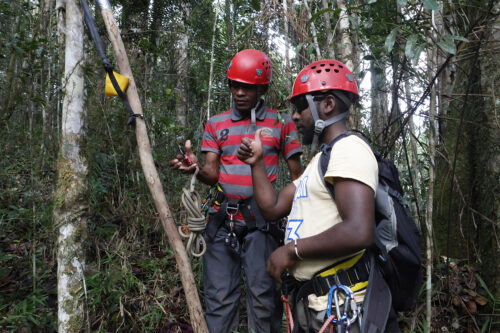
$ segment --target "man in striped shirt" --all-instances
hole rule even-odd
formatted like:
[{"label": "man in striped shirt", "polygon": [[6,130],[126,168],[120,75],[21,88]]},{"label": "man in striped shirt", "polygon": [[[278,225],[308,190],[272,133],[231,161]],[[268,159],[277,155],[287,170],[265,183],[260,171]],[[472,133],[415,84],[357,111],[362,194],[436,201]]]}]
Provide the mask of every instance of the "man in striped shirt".
[{"label": "man in striped shirt", "polygon": [[207,251],[204,256],[204,286],[207,324],[210,332],[232,332],[238,329],[238,310],[242,269],[245,275],[248,322],[248,332],[279,332],[281,324],[281,311],[278,288],[266,272],[266,261],[268,257],[278,245],[276,222],[265,221],[260,213],[253,197],[253,186],[250,166],[240,161],[237,156],[238,149],[243,138],[254,139],[256,129],[261,129],[267,176],[272,184],[277,178],[280,153],[286,161],[293,181],[303,173],[299,157],[302,152],[295,125],[288,114],[280,114],[275,110],[268,109],[262,97],[266,92],[271,79],[272,71],[270,60],[262,51],[247,49],[236,54],[232,60],[227,72],[227,77],[233,100],[233,108],[210,118],[206,124],[201,152],[205,153],[205,164],[201,166],[192,151],[190,142],[186,141],[186,150],[189,161],[180,155],[169,163],[174,168],[190,174],[199,167],[198,179],[209,185],[218,184],[221,190],[217,202],[209,211],[209,219],[205,236],[207,243]]}]

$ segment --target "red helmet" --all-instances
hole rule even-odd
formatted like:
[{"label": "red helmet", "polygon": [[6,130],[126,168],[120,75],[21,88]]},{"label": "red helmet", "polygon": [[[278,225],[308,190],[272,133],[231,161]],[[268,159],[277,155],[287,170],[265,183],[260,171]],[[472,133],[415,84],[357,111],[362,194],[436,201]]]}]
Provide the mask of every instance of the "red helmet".
[{"label": "red helmet", "polygon": [[269,57],[264,53],[258,50],[252,49],[247,49],[239,52],[234,56],[229,66],[227,73],[227,79],[249,84],[262,85],[271,83],[272,71],[272,66]]},{"label": "red helmet", "polygon": [[356,102],[359,98],[358,89],[353,75],[346,65],[339,61],[330,59],[317,61],[307,66],[300,72],[295,81],[293,86],[291,99],[299,95],[305,94],[317,91],[330,90],[342,90],[352,93],[352,102]]}]

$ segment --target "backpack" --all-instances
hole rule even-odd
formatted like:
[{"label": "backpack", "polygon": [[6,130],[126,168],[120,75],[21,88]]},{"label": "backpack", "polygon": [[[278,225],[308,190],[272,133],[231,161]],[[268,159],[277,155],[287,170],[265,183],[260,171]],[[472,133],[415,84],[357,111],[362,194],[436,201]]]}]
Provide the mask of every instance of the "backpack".
[{"label": "backpack", "polygon": [[[378,177],[379,182],[376,192],[375,207],[375,219],[376,226],[373,246],[367,250],[375,256],[375,263],[378,267],[391,292],[392,305],[395,311],[407,311],[412,309],[416,303],[423,276],[421,262],[420,234],[410,213],[407,204],[403,198],[403,190],[401,186],[397,169],[393,162],[384,158],[379,152],[372,150],[378,162]],[[349,132],[344,132],[323,148],[319,164],[320,174],[333,199],[334,197],[333,185],[324,179],[324,175],[328,166],[331,150],[334,144],[341,139],[353,134]]]}]

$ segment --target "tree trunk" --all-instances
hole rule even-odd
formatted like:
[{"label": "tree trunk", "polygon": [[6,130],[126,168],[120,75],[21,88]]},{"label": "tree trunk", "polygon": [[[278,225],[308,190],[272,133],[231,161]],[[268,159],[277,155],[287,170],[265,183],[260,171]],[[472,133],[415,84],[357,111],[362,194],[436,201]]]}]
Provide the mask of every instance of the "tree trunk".
[{"label": "tree trunk", "polygon": [[[348,16],[346,1],[342,0],[337,0],[337,6],[340,11],[338,26],[338,30],[340,39],[340,46],[337,48],[338,60],[342,61],[353,73],[357,71],[358,62],[356,56],[357,53],[354,49],[352,41]],[[360,110],[353,105],[350,109],[349,122],[350,129],[360,129],[360,118],[361,120]]]},{"label": "tree trunk", "polygon": [[[313,57],[311,53],[310,61],[312,61],[317,60],[322,58],[321,53],[319,46],[319,44],[317,38],[317,31],[314,22],[310,23],[313,42],[316,53],[316,57]],[[312,12],[309,6],[308,1],[309,0],[304,0],[303,2],[306,9],[309,20],[312,18]]]},{"label": "tree trunk", "polygon": [[84,327],[84,305],[83,296],[86,292],[84,276],[85,264],[83,245],[87,237],[86,222],[87,203],[86,192],[87,163],[82,152],[82,144],[85,137],[84,124],[86,117],[84,83],[83,16],[78,0],[66,0],[66,28],[65,67],[64,71],[65,79],[65,96],[63,106],[61,151],[57,166],[58,175],[57,182],[57,188],[54,200],[54,221],[58,235],[57,243],[58,281],[58,332],[81,332]]},{"label": "tree trunk", "polygon": [[385,140],[384,133],[386,126],[388,126],[388,101],[387,84],[384,69],[377,66],[374,60],[370,61],[371,85],[371,130],[374,144],[379,149],[385,145],[387,141]]},{"label": "tree trunk", "polygon": [[[329,59],[335,59],[335,55],[333,37],[334,37],[332,32],[330,14],[328,11],[325,11],[323,15],[325,27],[326,39],[326,46],[328,54]],[[322,0],[322,2],[323,10],[327,10],[329,8],[327,0]]]},{"label": "tree trunk", "polygon": [[[172,217],[152,155],[152,151],[147,133],[147,129],[144,120],[138,118],[135,125],[135,131],[141,165],[149,189],[170,245],[174,253],[181,279],[190,315],[191,323],[195,333],[201,333],[208,332],[197,290],[190,262],[174,221]],[[131,70],[127,54],[112,12],[111,6],[107,0],[101,0],[100,3],[102,16],[104,20],[107,31],[115,52],[115,57],[119,67],[120,73],[130,79],[129,85],[127,89],[127,96],[132,110],[137,114],[143,115],[142,108],[133,74]]]},{"label": "tree trunk", "polygon": [[185,22],[189,17],[190,9],[189,5],[184,2],[181,6],[183,14],[178,25],[180,31],[179,36],[177,52],[178,54],[176,67],[177,71],[177,82],[175,90],[176,92],[176,120],[178,125],[185,128],[187,125],[188,99],[188,47],[189,39],[188,26]]},{"label": "tree trunk", "polygon": [[[426,218],[426,286],[426,331],[431,333],[432,313],[431,301],[432,297],[432,289],[433,243],[433,209],[434,189],[435,175],[436,135],[436,125],[435,123],[437,114],[436,107],[436,95],[435,86],[432,86],[430,93],[429,122],[429,176],[429,181],[427,197]],[[434,77],[435,72],[432,64],[435,64],[436,58],[436,50],[435,48],[428,51],[428,60],[429,66],[428,73],[428,77]]]},{"label": "tree trunk", "polygon": [[[207,112],[206,116],[208,120],[209,119],[211,115],[211,101],[212,95],[211,97],[212,87],[213,78],[214,58],[214,53],[217,28],[217,23],[219,10],[219,6],[218,4],[214,4],[215,8],[214,21],[212,31],[213,35],[212,36],[211,50],[210,57],[210,61],[209,82],[208,87],[207,108]],[[201,124],[205,123],[202,121],[200,121],[200,125]],[[202,114],[201,119],[203,119],[203,115]]]}]

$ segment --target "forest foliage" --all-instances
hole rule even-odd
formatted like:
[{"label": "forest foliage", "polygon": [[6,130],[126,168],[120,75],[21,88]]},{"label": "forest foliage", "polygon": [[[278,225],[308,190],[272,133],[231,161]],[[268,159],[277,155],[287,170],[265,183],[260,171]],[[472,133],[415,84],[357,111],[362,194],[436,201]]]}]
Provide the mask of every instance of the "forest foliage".
[{"label": "forest foliage", "polygon": [[[111,0],[139,92],[155,160],[175,222],[183,224],[186,214],[180,202],[182,188],[188,186],[189,178],[168,168],[168,161],[177,154],[177,144],[190,138],[198,149],[209,109],[212,114],[228,109],[231,103],[225,75],[231,56],[246,47],[267,51],[273,63],[273,81],[265,102],[283,112],[292,112],[287,101],[295,74],[309,62],[332,55],[346,63],[350,60],[361,91],[361,101],[351,113],[350,126],[367,134],[374,146],[397,163],[412,212],[422,233],[423,254],[432,277],[431,311],[426,310],[426,285],[422,286],[420,301],[414,312],[399,314],[403,331],[491,332],[500,330],[500,239],[500,123],[498,114],[500,73],[499,48],[499,2],[484,0],[360,0],[336,1],[240,0],[230,1]],[[60,203],[56,189],[61,140],[62,103],[64,96],[64,33],[57,26],[64,17],[64,0],[0,0],[0,141],[0,332],[49,332],[57,330],[57,227],[54,222],[54,210]],[[80,295],[85,301],[85,330],[99,332],[125,331],[158,332],[175,322],[190,323],[174,256],[163,230],[142,173],[133,126],[127,125],[128,115],[119,98],[104,97],[104,69],[90,37],[86,36],[85,63],[86,113],[86,134],[81,146],[88,164],[87,188],[85,284]],[[109,59],[115,64],[113,51],[94,1],[90,1]],[[201,298],[203,294],[201,260],[194,258],[192,264]],[[278,189],[289,180],[282,169]],[[198,183],[197,190],[204,195],[211,189]]]}]

